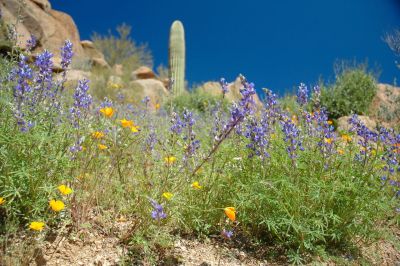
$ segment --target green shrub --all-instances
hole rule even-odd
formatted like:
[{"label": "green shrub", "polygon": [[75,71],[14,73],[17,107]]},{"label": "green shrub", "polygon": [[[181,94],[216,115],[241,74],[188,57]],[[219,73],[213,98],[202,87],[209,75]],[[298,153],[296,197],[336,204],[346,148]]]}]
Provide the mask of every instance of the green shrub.
[{"label": "green shrub", "polygon": [[203,112],[203,113],[210,110],[218,104],[222,104],[222,108],[226,110],[228,105],[228,101],[223,99],[222,100],[222,96],[216,96],[205,92],[199,89],[195,89],[194,91],[183,93],[183,94],[172,99],[172,105],[177,110],[181,111],[185,108],[198,111]]},{"label": "green shrub", "polygon": [[338,118],[342,116],[350,115],[351,113],[362,114],[366,114],[377,90],[376,80],[371,72],[367,72],[366,66],[361,66],[354,68],[350,68],[346,67],[338,73],[334,84],[326,86],[322,86],[321,104],[326,107],[331,118]]},{"label": "green shrub", "polygon": [[131,31],[131,27],[126,24],[118,25],[116,29],[118,36],[115,36],[109,31],[108,35],[103,36],[95,32],[91,37],[94,44],[104,55],[107,62],[112,66],[116,64],[122,64],[125,72],[130,75],[133,70],[140,66],[145,66],[152,67],[153,63],[152,55],[148,48],[145,44],[138,45],[130,36]]}]

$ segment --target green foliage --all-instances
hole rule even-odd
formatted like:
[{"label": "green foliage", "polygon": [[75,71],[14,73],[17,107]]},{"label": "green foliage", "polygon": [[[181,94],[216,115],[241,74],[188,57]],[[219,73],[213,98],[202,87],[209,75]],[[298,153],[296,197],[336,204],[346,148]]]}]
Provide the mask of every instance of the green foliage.
[{"label": "green foliage", "polygon": [[174,96],[179,96],[183,94],[185,89],[185,38],[183,24],[179,21],[174,21],[172,25],[170,30],[169,49],[169,77],[173,82],[171,90]]},{"label": "green foliage", "polygon": [[[385,174],[383,158],[398,147],[380,141],[372,143],[365,150],[356,140],[358,136],[347,136],[346,142],[332,132],[326,137],[328,121],[319,122],[316,109],[313,115],[295,103],[294,98],[286,97],[279,109],[285,113],[272,114],[273,108],[254,113],[248,111],[249,103],[230,106],[235,112],[228,112],[228,103],[220,96],[212,96],[199,89],[177,97],[157,110],[151,111],[143,104],[128,106],[120,102],[106,103],[95,102],[87,109],[80,108],[79,127],[71,122],[71,94],[75,96],[74,101],[83,101],[82,90],[60,96],[59,110],[50,109],[52,100],[41,102],[33,114],[28,112],[24,118],[34,120],[37,124],[27,132],[21,132],[16,120],[13,89],[16,83],[5,81],[0,91],[0,196],[6,200],[0,204],[0,236],[9,234],[37,219],[46,223],[45,234],[62,223],[71,224],[73,228],[90,230],[94,213],[114,221],[119,217],[126,217],[131,227],[124,241],[129,243],[130,257],[123,259],[128,263],[138,264],[143,258],[151,264],[159,262],[157,247],[164,249],[169,246],[171,234],[189,234],[197,236],[217,236],[224,230],[233,230],[232,239],[220,237],[221,241],[242,240],[263,245],[272,245],[283,253],[290,262],[298,264],[308,262],[311,256],[324,256],[334,251],[349,252],[355,250],[355,241],[368,241],[379,235],[379,228],[399,219],[394,209],[399,205],[390,182],[400,178],[395,171],[383,184],[381,177]],[[337,93],[359,88],[357,80],[361,76],[361,87],[369,83],[368,75],[352,70],[342,73],[332,90]],[[283,133],[291,130],[303,142],[304,150],[296,149],[298,157],[290,157],[287,148],[299,139],[288,140]],[[251,153],[254,146],[249,137],[266,140],[264,147],[269,154],[265,157]],[[52,212],[47,202],[52,199],[62,199],[67,207],[60,213]],[[5,80],[13,64],[3,60],[0,65],[0,79]],[[73,190],[73,195],[63,196],[56,190],[59,184],[68,184]],[[236,221],[228,220],[224,211],[228,207],[236,208]],[[167,217],[153,220],[152,214],[160,206]],[[282,131],[281,124],[288,124],[293,127]],[[261,137],[255,135],[264,130],[268,131]],[[188,115],[188,107],[193,111],[193,116]],[[267,127],[260,128],[261,123],[267,123]],[[296,114],[296,119],[290,120],[292,114]],[[199,147],[193,144],[199,139]],[[269,118],[261,122],[260,117]],[[160,204],[155,207],[153,200]]]},{"label": "green foliage", "polygon": [[362,114],[366,114],[372,101],[377,89],[376,80],[371,72],[367,72],[366,66],[361,66],[354,68],[344,67],[337,75],[335,83],[326,87],[322,86],[321,90],[322,94],[321,100],[321,104],[327,108],[329,115],[333,118],[338,118],[342,116],[350,115],[351,113]]},{"label": "green foliage", "polygon": [[184,108],[204,113],[204,112],[209,111],[216,107],[219,104],[221,104],[222,109],[227,110],[228,105],[228,101],[222,98],[222,96],[217,96],[207,93],[200,89],[196,89],[190,93],[186,92],[179,96],[172,98],[172,105],[175,109],[182,112]]},{"label": "green foliage", "polygon": [[[35,114],[35,120],[39,122],[28,134],[19,130],[14,118],[11,94],[7,93],[13,84],[4,82],[0,94],[0,110],[2,114],[0,121],[0,189],[1,197],[5,198],[7,207],[4,215],[0,220],[0,234],[13,233],[22,225],[26,228],[30,222],[45,219],[49,225],[53,224],[57,219],[49,209],[49,199],[59,199],[56,188],[62,182],[68,182],[71,163],[70,157],[66,152],[72,141],[67,137],[70,132],[63,124],[59,125],[53,118],[55,113],[49,112],[49,108],[45,105],[39,106]],[[1,74],[7,73],[4,69],[9,69],[14,65],[1,58]],[[27,113],[25,119],[32,119]]]},{"label": "green foliage", "polygon": [[130,72],[136,68],[143,65],[147,66],[152,67],[153,63],[152,56],[146,45],[137,45],[135,41],[130,37],[131,27],[125,24],[117,26],[116,30],[119,36],[114,36],[110,30],[107,36],[103,36],[95,32],[91,37],[92,40],[97,49],[103,53],[107,62],[112,66],[116,64],[122,64],[124,68],[130,71]]}]

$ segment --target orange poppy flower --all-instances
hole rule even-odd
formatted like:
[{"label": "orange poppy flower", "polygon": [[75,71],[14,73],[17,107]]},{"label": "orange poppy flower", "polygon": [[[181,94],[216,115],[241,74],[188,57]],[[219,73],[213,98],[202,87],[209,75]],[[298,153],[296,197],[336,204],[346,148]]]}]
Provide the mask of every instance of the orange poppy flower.
[{"label": "orange poppy flower", "polygon": [[227,207],[223,209],[225,210],[224,211],[226,215],[231,221],[235,221],[236,219],[236,211],[234,207]]}]

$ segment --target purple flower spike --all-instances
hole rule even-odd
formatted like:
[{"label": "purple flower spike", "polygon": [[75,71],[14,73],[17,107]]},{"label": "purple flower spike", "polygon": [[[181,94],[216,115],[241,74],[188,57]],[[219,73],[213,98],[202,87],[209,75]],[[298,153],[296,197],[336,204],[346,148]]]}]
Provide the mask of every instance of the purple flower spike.
[{"label": "purple flower spike", "polygon": [[150,199],[150,202],[153,207],[153,209],[151,213],[151,217],[155,220],[158,220],[165,219],[167,216],[163,209],[163,206],[157,202],[153,199]]},{"label": "purple flower spike", "polygon": [[227,92],[228,94],[228,84],[224,78],[221,78],[220,83],[223,95],[224,96]]},{"label": "purple flower spike", "polygon": [[223,229],[221,233],[222,237],[227,238],[225,239],[230,239],[233,235],[233,230],[229,230],[229,231],[225,229]]},{"label": "purple flower spike", "polygon": [[67,40],[66,40],[64,45],[61,49],[61,59],[62,57],[61,64],[62,68],[64,71],[68,68],[72,61],[73,53],[73,46],[71,41]]},{"label": "purple flower spike", "polygon": [[298,102],[300,106],[306,105],[308,101],[308,90],[307,86],[303,83],[302,82],[298,88],[297,97],[297,102]]}]

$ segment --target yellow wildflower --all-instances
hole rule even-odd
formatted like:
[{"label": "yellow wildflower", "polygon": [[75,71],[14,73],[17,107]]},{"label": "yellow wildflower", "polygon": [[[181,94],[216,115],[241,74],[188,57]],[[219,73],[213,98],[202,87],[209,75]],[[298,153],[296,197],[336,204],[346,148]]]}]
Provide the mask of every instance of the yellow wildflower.
[{"label": "yellow wildflower", "polygon": [[225,210],[224,211],[227,216],[231,221],[235,221],[236,217],[236,211],[234,207],[227,207],[223,209]]},{"label": "yellow wildflower", "polygon": [[104,133],[99,131],[94,132],[92,133],[92,137],[96,139],[100,139],[104,137]]},{"label": "yellow wildflower", "polygon": [[294,115],[293,114],[292,119],[293,124],[297,125],[298,123],[298,119],[296,115]]},{"label": "yellow wildflower", "polygon": [[333,141],[333,139],[331,138],[324,138],[324,142],[328,144],[331,144]]},{"label": "yellow wildflower", "polygon": [[37,231],[42,231],[45,225],[45,223],[43,222],[33,221],[35,222],[31,222],[29,226],[30,229]]},{"label": "yellow wildflower", "polygon": [[376,154],[376,150],[374,149],[371,150],[371,155],[375,156]]},{"label": "yellow wildflower", "polygon": [[345,153],[343,149],[339,149],[337,150],[338,154],[343,155]]},{"label": "yellow wildflower", "polygon": [[341,137],[344,142],[351,142],[352,138],[348,135],[347,134],[343,134]]},{"label": "yellow wildflower", "polygon": [[0,197],[0,205],[4,204],[5,203],[5,199],[2,197]]},{"label": "yellow wildflower", "polygon": [[53,211],[58,212],[59,212],[65,208],[65,204],[62,201],[58,200],[51,200],[49,203],[50,206]]},{"label": "yellow wildflower", "polygon": [[130,127],[132,132],[135,133],[139,132],[139,126],[135,125],[134,125]]},{"label": "yellow wildflower", "polygon": [[61,185],[57,187],[61,194],[66,195],[68,195],[72,193],[73,192],[72,189],[65,185]]},{"label": "yellow wildflower", "polygon": [[122,127],[126,128],[127,127],[132,127],[134,124],[132,120],[129,120],[123,119],[121,120],[120,120]]},{"label": "yellow wildflower", "polygon": [[101,150],[104,150],[108,148],[107,146],[102,144],[98,144],[98,148]]},{"label": "yellow wildflower", "polygon": [[104,107],[106,108],[101,108],[100,111],[103,115],[109,118],[111,118],[113,116],[114,112],[114,111],[112,107]]},{"label": "yellow wildflower", "polygon": [[156,110],[160,109],[160,104],[158,103],[155,104],[155,108]]},{"label": "yellow wildflower", "polygon": [[333,123],[333,121],[329,120],[327,121],[328,125],[332,125]]},{"label": "yellow wildflower", "polygon": [[168,156],[164,158],[164,161],[169,165],[173,164],[176,160],[176,157],[172,156]]},{"label": "yellow wildflower", "polygon": [[172,193],[168,192],[165,192],[161,195],[168,200],[170,200],[174,195]]},{"label": "yellow wildflower", "polygon": [[198,181],[195,181],[191,184],[192,188],[197,189],[202,189],[202,187],[199,183]]}]

